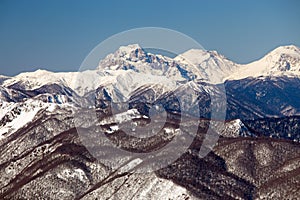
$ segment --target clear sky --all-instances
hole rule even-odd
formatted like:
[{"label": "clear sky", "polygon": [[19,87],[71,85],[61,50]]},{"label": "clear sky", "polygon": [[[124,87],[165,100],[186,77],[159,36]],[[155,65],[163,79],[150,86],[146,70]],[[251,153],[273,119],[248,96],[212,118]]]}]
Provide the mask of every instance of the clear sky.
[{"label": "clear sky", "polygon": [[40,68],[55,71],[77,71],[82,61],[97,44],[114,34],[133,28],[150,26],[170,28],[186,34],[198,41],[205,49],[216,50],[235,62],[246,63],[260,58],[267,52],[280,45],[293,44],[300,46],[300,1],[296,0],[246,0],[208,0],[204,1],[198,0],[153,0],[149,1],[143,0],[136,1],[126,0],[87,1],[63,0],[50,0],[46,1],[34,0],[0,0],[0,74],[9,75],[14,75],[24,71],[32,71]]}]

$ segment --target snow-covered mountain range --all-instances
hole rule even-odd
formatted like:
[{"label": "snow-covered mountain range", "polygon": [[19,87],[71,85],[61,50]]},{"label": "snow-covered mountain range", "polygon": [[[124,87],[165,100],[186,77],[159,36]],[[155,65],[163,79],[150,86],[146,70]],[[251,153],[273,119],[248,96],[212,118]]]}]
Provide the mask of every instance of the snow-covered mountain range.
[{"label": "snow-covered mountain range", "polygon": [[[300,49],[294,45],[278,47],[257,61],[247,64],[236,64],[215,51],[192,49],[173,58],[147,52],[137,44],[121,47],[115,52],[106,56],[95,69],[81,72],[72,72],[56,73],[44,70],[22,73],[14,77],[0,76],[0,153],[0,198],[29,199],[43,197],[51,199],[63,198],[68,199],[93,199],[97,197],[123,199],[165,198],[178,199],[219,199],[223,197],[227,199],[241,199],[264,198],[270,196],[277,198],[284,196],[291,199],[299,194],[299,189],[300,95]],[[147,174],[134,174],[124,171],[114,171],[101,160],[96,160],[82,143],[78,135],[78,130],[99,130],[106,134],[108,138],[127,150],[142,152],[152,151],[163,146],[179,133],[182,127],[189,135],[194,127],[196,136],[187,151],[174,163],[160,170]],[[199,148],[212,121],[221,121],[225,126],[218,132],[220,139],[209,155],[203,159],[198,156]],[[144,129],[138,129],[150,123],[150,133],[154,131],[160,137],[139,138],[127,136],[123,131],[124,126],[136,133]],[[80,121],[80,128],[74,118],[79,108],[83,117],[90,116],[91,111],[97,116],[97,123],[93,124],[89,118]],[[164,125],[160,123],[161,118],[151,118],[157,113],[164,113],[167,119]],[[98,131],[92,131],[91,148],[95,148],[92,141],[98,142]],[[124,161],[123,156],[107,155],[108,160]],[[225,107],[224,116],[219,119],[212,112],[221,112]],[[109,148],[109,143],[103,143],[101,147],[105,150]],[[188,114],[186,120],[179,121],[182,114]],[[125,163],[121,169],[126,169],[132,166]],[[139,160],[143,165],[143,156]],[[172,149],[176,152],[180,147]],[[277,187],[274,182],[280,183]]]},{"label": "snow-covered mountain range", "polygon": [[[121,47],[114,53],[108,55],[102,60],[101,60],[97,69],[88,71],[80,72],[56,73],[43,70],[38,70],[34,72],[30,72],[22,73],[14,77],[0,77],[0,82],[3,87],[7,87],[17,84],[23,88],[29,90],[35,89],[48,84],[58,84],[66,86],[79,93],[83,94],[95,89],[102,85],[115,84],[119,82],[119,86],[127,87],[130,84],[136,87],[147,83],[156,81],[164,83],[172,81],[177,84],[193,80],[201,80],[210,83],[221,83],[227,80],[237,80],[249,77],[272,76],[287,76],[300,77],[300,49],[294,45],[278,47],[257,61],[247,64],[238,64],[229,60],[224,56],[219,54],[215,51],[209,51],[197,49],[192,49],[177,56],[173,59],[165,56],[152,54],[145,52],[138,44],[132,45]],[[145,75],[149,76],[148,78],[140,77]]]},{"label": "snow-covered mountain range", "polygon": [[[278,47],[259,60],[245,65],[235,63],[215,51],[209,51],[197,49],[192,49],[173,58],[146,52],[136,44],[121,47],[115,52],[106,56],[99,64],[96,69],[80,72],[55,73],[44,70],[22,73],[14,77],[0,76],[0,88],[1,116],[3,117],[9,108],[15,108],[10,104],[28,102],[28,99],[44,102],[40,109],[45,107],[45,103],[54,103],[78,106],[78,99],[92,95],[89,99],[94,99],[96,94],[98,104],[105,107],[105,99],[109,99],[114,102],[131,102],[132,107],[141,98],[166,104],[165,100],[170,93],[175,91],[181,96],[188,108],[193,102],[198,101],[205,105],[210,101],[209,95],[218,91],[214,84],[225,83],[229,112],[227,113],[228,119],[265,117],[270,116],[285,116],[296,115],[300,113],[300,105],[295,102],[297,97],[296,93],[288,95],[299,86],[300,68],[300,49],[294,45]],[[209,107],[200,108],[202,117],[209,117]],[[275,98],[280,108],[271,107],[277,104],[267,103],[261,99],[270,100]],[[279,99],[278,93],[286,94],[291,98]],[[185,98],[187,91],[192,94]],[[90,106],[95,106],[93,100]],[[265,87],[267,81],[270,85]],[[198,100],[201,93],[202,99]],[[246,94],[241,98],[242,93]],[[175,109],[169,106],[170,110]],[[252,90],[256,90],[253,95]],[[251,97],[256,98],[251,101]],[[155,97],[151,97],[154,93]]]}]

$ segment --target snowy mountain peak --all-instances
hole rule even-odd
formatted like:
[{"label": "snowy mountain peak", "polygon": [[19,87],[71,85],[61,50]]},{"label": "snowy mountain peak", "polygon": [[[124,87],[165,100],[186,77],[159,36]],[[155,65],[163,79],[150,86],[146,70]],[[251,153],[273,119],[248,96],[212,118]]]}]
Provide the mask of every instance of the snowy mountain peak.
[{"label": "snowy mountain peak", "polygon": [[294,45],[288,45],[284,46],[280,46],[276,48],[267,55],[271,54],[269,55],[279,54],[283,54],[292,55],[290,56],[295,55],[299,55],[300,53],[300,48]]},{"label": "snowy mountain peak", "polygon": [[[282,46],[278,47],[270,52],[270,53],[267,54],[261,59],[270,64],[276,65],[277,63],[275,62],[280,62],[284,60],[289,61],[294,61],[292,60],[299,61],[300,57],[300,49],[297,47],[293,45],[288,45],[290,46]],[[290,64],[292,64],[291,62]]]},{"label": "snowy mountain peak", "polygon": [[182,54],[181,54],[176,57],[175,56],[175,60],[180,61],[184,61],[186,62],[195,64],[196,63],[200,63],[209,58],[210,56],[209,52],[205,50],[199,49],[192,49],[187,51]]},{"label": "snowy mountain peak", "polygon": [[117,50],[117,51],[113,53],[108,55],[105,59],[118,59],[122,58],[126,60],[133,61],[137,61],[134,59],[140,59],[146,56],[146,54],[142,48],[137,44],[130,44],[132,45],[122,46]]},{"label": "snowy mountain peak", "polygon": [[199,64],[208,60],[209,59],[217,59],[221,60],[225,59],[228,60],[226,57],[213,50],[211,51],[206,50],[202,49],[191,49],[181,54],[174,58],[174,60],[181,61],[185,60],[190,63],[195,64]]},{"label": "snowy mountain peak", "polygon": [[39,69],[38,70],[31,72],[25,72],[18,75],[17,76],[8,78],[3,81],[3,86],[8,87],[17,84],[22,88],[29,90],[32,90],[48,84],[57,84],[62,85],[69,86],[72,81],[77,73],[78,72],[70,72],[62,73],[64,72],[58,73],[57,73],[45,70]]},{"label": "snowy mountain peak", "polygon": [[248,77],[271,76],[300,76],[300,49],[292,44],[288,46],[282,46],[278,47],[267,54],[262,58],[258,60],[248,64],[244,65],[227,79],[240,79]]},{"label": "snowy mountain peak", "polygon": [[[200,49],[191,49],[177,56],[174,60],[178,62],[179,63],[187,65],[196,67],[199,72],[204,79],[210,82],[214,83],[218,83],[223,82],[224,78],[228,76],[238,69],[239,65],[229,60],[224,56],[220,54],[215,51],[208,51]],[[199,74],[198,77],[200,77]]]},{"label": "snowy mountain peak", "polygon": [[137,44],[133,44],[126,46],[122,46],[116,51],[115,52],[108,55],[102,60],[99,62],[99,66],[96,68],[101,70],[106,69],[112,70],[123,69],[125,66],[125,69],[129,68],[133,66],[133,63],[135,63],[139,61],[146,61],[148,60],[148,56],[146,52]]}]

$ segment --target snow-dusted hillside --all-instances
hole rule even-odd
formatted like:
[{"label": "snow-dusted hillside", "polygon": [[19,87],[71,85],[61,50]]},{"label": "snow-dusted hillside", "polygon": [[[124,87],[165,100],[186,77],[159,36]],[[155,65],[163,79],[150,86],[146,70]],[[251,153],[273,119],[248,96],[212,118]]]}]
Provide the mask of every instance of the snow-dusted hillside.
[{"label": "snow-dusted hillside", "polygon": [[29,99],[22,102],[15,103],[11,102],[0,102],[0,140],[4,138],[9,136],[19,130],[27,126],[28,124],[33,123],[34,120],[39,113],[50,114],[58,111],[63,109],[67,109],[72,110],[72,105],[67,103],[63,104],[51,103],[46,103],[39,100],[33,99]]}]

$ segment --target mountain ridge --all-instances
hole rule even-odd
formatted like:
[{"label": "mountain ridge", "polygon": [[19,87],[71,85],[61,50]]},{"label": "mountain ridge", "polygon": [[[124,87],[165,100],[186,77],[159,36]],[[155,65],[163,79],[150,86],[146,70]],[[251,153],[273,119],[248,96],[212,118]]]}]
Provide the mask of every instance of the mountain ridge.
[{"label": "mountain ridge", "polygon": [[[215,51],[211,51],[195,49],[189,50],[179,55],[173,59],[166,56],[152,54],[145,52],[139,45],[135,44],[121,47],[114,53],[108,55],[102,60],[101,60],[97,69],[80,72],[52,72],[45,70],[37,70],[33,72],[29,72],[21,73],[13,77],[1,76],[0,80],[5,87],[21,81],[29,89],[34,89],[44,84],[56,82],[67,86],[75,90],[74,79],[82,79],[81,77],[86,76],[94,80],[99,79],[109,79],[108,74],[113,72],[116,77],[123,71],[130,70],[139,73],[145,73],[160,76],[164,76],[179,81],[189,81],[194,79],[198,79],[212,83],[221,83],[227,80],[237,80],[249,77],[270,76],[300,76],[300,49],[294,45],[282,46],[276,48],[258,60],[247,64],[241,64],[235,63],[224,56]],[[94,85],[87,86],[86,90],[95,89],[98,85],[97,80]]]}]

